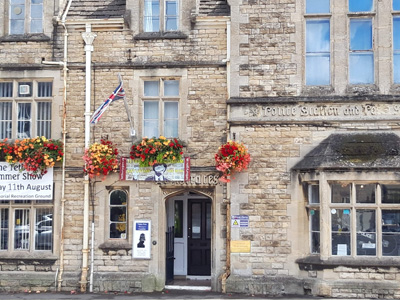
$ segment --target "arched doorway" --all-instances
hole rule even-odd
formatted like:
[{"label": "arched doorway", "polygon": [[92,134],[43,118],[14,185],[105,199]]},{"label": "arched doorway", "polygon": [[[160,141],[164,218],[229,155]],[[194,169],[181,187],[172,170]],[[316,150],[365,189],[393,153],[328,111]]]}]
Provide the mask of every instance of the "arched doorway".
[{"label": "arched doorway", "polygon": [[188,279],[202,279],[209,280],[211,275],[211,262],[212,256],[211,252],[212,230],[212,202],[210,198],[204,195],[192,191],[188,191],[174,196],[170,198],[166,201],[167,227],[174,232],[167,233],[166,250],[167,255],[166,270],[167,283],[171,283],[171,278],[176,283],[177,279],[182,281]]}]

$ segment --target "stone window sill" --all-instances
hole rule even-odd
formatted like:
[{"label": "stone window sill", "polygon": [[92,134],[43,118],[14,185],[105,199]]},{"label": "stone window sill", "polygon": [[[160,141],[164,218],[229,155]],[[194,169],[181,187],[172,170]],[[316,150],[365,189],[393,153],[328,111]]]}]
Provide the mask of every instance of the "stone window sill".
[{"label": "stone window sill", "polygon": [[134,37],[135,40],[149,40],[168,39],[187,39],[188,37],[187,35],[183,33],[178,31],[173,31],[175,32],[144,32],[139,34]]},{"label": "stone window sill", "polygon": [[36,262],[40,264],[52,265],[53,264],[57,261],[58,257],[54,256],[52,253],[40,252],[9,252],[5,253],[0,253],[0,262],[17,263],[31,263]]},{"label": "stone window sill", "polygon": [[385,258],[365,257],[360,257],[356,258],[350,257],[332,257],[325,260],[321,260],[319,256],[308,256],[308,257],[297,259],[296,262],[299,266],[300,270],[311,271],[316,270],[333,269],[339,267],[349,267],[360,268],[376,267],[383,268],[400,267],[400,258],[395,258],[389,257]]},{"label": "stone window sill", "polygon": [[50,41],[50,37],[49,37],[44,34],[26,34],[22,35],[8,35],[1,37],[0,38],[0,42],[46,42]]},{"label": "stone window sill", "polygon": [[128,251],[132,249],[132,245],[125,240],[123,241],[109,240],[111,241],[107,241],[99,245],[99,249],[103,250],[104,251],[109,251],[126,250]]}]

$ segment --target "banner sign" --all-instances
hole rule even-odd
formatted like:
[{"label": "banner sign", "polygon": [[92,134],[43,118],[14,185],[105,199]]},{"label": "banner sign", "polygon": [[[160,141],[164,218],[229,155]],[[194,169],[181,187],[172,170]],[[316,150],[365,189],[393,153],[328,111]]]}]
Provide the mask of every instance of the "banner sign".
[{"label": "banner sign", "polygon": [[190,158],[186,157],[182,163],[166,164],[156,164],[151,167],[139,167],[139,160],[133,160],[129,158],[121,158],[120,169],[120,180],[148,181],[163,182],[182,181],[186,181],[190,179]]},{"label": "banner sign", "polygon": [[133,250],[132,254],[133,258],[144,259],[151,259],[151,220],[138,220],[134,222],[133,229]]},{"label": "banner sign", "polygon": [[23,166],[19,164],[14,165],[4,162],[0,162],[0,200],[49,200],[53,199],[53,168],[49,168],[45,175],[31,173],[24,170]]}]

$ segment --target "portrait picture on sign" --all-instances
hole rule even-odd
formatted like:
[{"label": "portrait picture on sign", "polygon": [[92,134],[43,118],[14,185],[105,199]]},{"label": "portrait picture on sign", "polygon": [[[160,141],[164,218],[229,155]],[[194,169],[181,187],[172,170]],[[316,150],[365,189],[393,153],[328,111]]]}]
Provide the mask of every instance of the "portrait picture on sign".
[{"label": "portrait picture on sign", "polygon": [[129,180],[137,181],[160,182],[184,182],[190,180],[190,158],[186,156],[182,162],[174,163],[166,164],[168,163],[157,163],[153,165],[148,167],[144,167],[140,166],[139,160],[133,160],[128,158],[122,157],[120,164],[120,180],[131,181]]},{"label": "portrait picture on sign", "polygon": [[151,259],[151,221],[147,220],[135,220],[133,226],[133,246],[132,244],[133,250],[133,258],[140,259]]}]

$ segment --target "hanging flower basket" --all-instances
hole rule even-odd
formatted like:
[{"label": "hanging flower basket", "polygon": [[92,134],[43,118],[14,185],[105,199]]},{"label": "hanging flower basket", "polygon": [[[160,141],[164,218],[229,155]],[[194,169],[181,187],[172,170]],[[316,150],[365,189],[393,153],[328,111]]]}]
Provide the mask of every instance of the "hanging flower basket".
[{"label": "hanging flower basket", "polygon": [[175,138],[169,139],[162,136],[158,138],[143,138],[141,142],[135,144],[131,147],[130,158],[135,160],[139,160],[139,166],[144,167],[152,166],[155,164],[164,164],[177,163],[182,161],[182,149],[184,145],[183,142]]},{"label": "hanging flower basket", "polygon": [[64,155],[62,142],[58,140],[47,139],[43,137],[29,138],[21,140],[17,140],[13,143],[8,143],[6,139],[0,142],[0,150],[5,161],[11,164],[15,164],[20,163],[26,171],[33,173],[38,173],[43,174],[47,173],[47,169],[53,167],[57,161],[62,161]]},{"label": "hanging flower basket", "polygon": [[102,180],[104,180],[109,173],[117,171],[119,165],[117,155],[118,157],[118,150],[114,144],[110,141],[105,140],[101,140],[101,143],[94,143],[87,149],[85,149],[85,154],[83,157],[84,163],[85,161],[84,173],[89,175],[90,178],[94,178],[96,176],[103,176]]},{"label": "hanging flower basket", "polygon": [[216,169],[222,172],[222,176],[218,179],[223,182],[230,182],[232,178],[231,177],[234,173],[239,172],[247,168],[250,161],[250,155],[247,148],[242,143],[238,143],[235,141],[228,141],[227,143],[219,147],[218,151],[215,155]]}]

